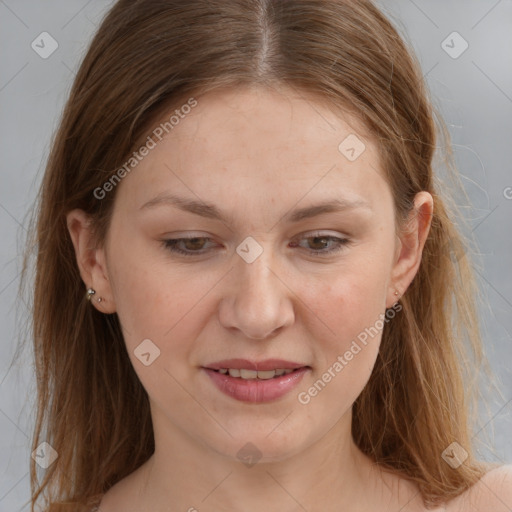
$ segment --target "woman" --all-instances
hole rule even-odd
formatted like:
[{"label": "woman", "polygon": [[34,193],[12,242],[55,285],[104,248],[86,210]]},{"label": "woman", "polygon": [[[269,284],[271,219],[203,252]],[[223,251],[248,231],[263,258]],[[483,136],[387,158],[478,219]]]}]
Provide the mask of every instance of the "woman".
[{"label": "woman", "polygon": [[369,0],[225,1],[120,0],[112,7],[99,29],[77,75],[42,183],[35,239],[38,251],[34,297],[34,332],[39,411],[33,447],[54,455],[41,483],[37,481],[36,462],[32,462],[33,506],[43,493],[48,511],[97,509],[103,512],[209,510],[506,511],[512,507],[512,474],[510,466],[492,468],[474,459],[468,413],[472,393],[463,376],[464,364],[478,364],[481,358],[473,278],[466,257],[450,258],[451,251],[465,243],[454,225],[454,216],[434,179],[432,166],[437,130],[419,66],[390,23]]}]

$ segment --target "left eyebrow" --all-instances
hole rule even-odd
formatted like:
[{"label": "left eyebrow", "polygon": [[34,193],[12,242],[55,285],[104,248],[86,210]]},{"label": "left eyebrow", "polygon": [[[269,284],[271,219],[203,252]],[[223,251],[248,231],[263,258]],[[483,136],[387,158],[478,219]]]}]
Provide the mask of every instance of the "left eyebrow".
[{"label": "left eyebrow", "polygon": [[[224,222],[228,222],[232,220],[215,205],[189,198],[177,196],[172,194],[161,194],[141,205],[140,210],[154,207],[164,205],[176,207],[184,211],[207,218],[218,220]],[[340,212],[358,209],[365,209],[373,212],[371,205],[366,201],[361,199],[351,200],[337,198],[313,205],[294,210],[284,216],[285,223],[296,223],[305,219],[315,217],[327,213]]]},{"label": "left eyebrow", "polygon": [[285,221],[291,223],[298,222],[307,218],[311,218],[323,214],[341,212],[359,209],[364,209],[369,211],[373,211],[372,207],[367,201],[360,199],[353,200],[343,199],[333,199],[328,201],[321,203],[294,210],[292,212],[285,216]]}]

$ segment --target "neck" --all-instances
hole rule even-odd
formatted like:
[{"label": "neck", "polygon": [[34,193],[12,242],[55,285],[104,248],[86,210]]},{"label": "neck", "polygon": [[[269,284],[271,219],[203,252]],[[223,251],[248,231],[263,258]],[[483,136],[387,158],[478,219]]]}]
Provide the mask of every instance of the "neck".
[{"label": "neck", "polygon": [[[206,511],[235,510],[259,511],[334,510],[353,509],[355,503],[364,511],[363,502],[373,502],[381,481],[371,460],[356,447],[351,436],[351,412],[337,421],[333,427],[314,443],[289,456],[282,455],[272,460],[261,459],[253,465],[245,464],[236,458],[220,454],[177,428],[166,423],[163,416],[154,414],[155,452],[141,469],[143,485],[139,498],[144,505],[140,510],[167,510],[171,502],[174,510]],[[383,505],[381,494],[378,504]]]}]

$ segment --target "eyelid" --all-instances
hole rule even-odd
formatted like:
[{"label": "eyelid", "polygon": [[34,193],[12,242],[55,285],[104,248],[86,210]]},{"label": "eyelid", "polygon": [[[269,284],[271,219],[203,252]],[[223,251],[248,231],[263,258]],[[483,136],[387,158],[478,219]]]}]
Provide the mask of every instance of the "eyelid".
[{"label": "eyelid", "polygon": [[[348,234],[338,232],[326,229],[325,230],[317,229],[299,233],[289,240],[293,241],[297,239],[315,237],[350,238]],[[188,232],[174,232],[168,235],[163,235],[162,240],[166,240],[173,239],[171,240],[202,238],[213,241],[215,237],[205,233],[186,231]]]},{"label": "eyelid", "polygon": [[312,230],[303,232],[298,234],[295,238],[298,237],[321,237],[326,236],[324,237],[330,236],[344,238],[348,237],[348,234],[341,233],[336,231],[325,229],[326,230],[320,229],[315,229],[317,230]]},{"label": "eyelid", "polygon": [[[304,248],[297,244],[302,251],[315,258],[326,258],[330,256],[335,256],[342,252],[345,247],[352,244],[352,239],[344,235],[334,235],[322,230],[314,230],[316,231],[300,233],[291,240],[291,244],[297,241],[306,240],[313,238],[324,238],[336,244],[335,247],[327,250],[317,250]],[[176,236],[172,238],[161,239],[162,246],[168,251],[174,254],[192,258],[202,256],[211,252],[207,249],[201,249],[198,251],[188,250],[184,250],[177,247],[180,242],[196,239],[201,239],[206,240],[206,243],[213,241],[213,238],[208,236],[198,236],[194,234],[187,236]]]}]

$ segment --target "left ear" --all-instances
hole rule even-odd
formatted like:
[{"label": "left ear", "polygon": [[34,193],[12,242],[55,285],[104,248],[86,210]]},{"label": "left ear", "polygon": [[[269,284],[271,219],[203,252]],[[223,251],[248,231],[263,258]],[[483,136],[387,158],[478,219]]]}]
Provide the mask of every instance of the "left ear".
[{"label": "left ear", "polygon": [[[389,308],[403,295],[415,276],[421,263],[422,253],[430,229],[433,213],[433,199],[430,193],[422,191],[415,195],[414,205],[404,230],[399,236],[397,250],[395,256],[395,260],[390,279],[391,287],[388,291],[388,297],[386,307]],[[400,294],[395,296],[395,290]]]}]

